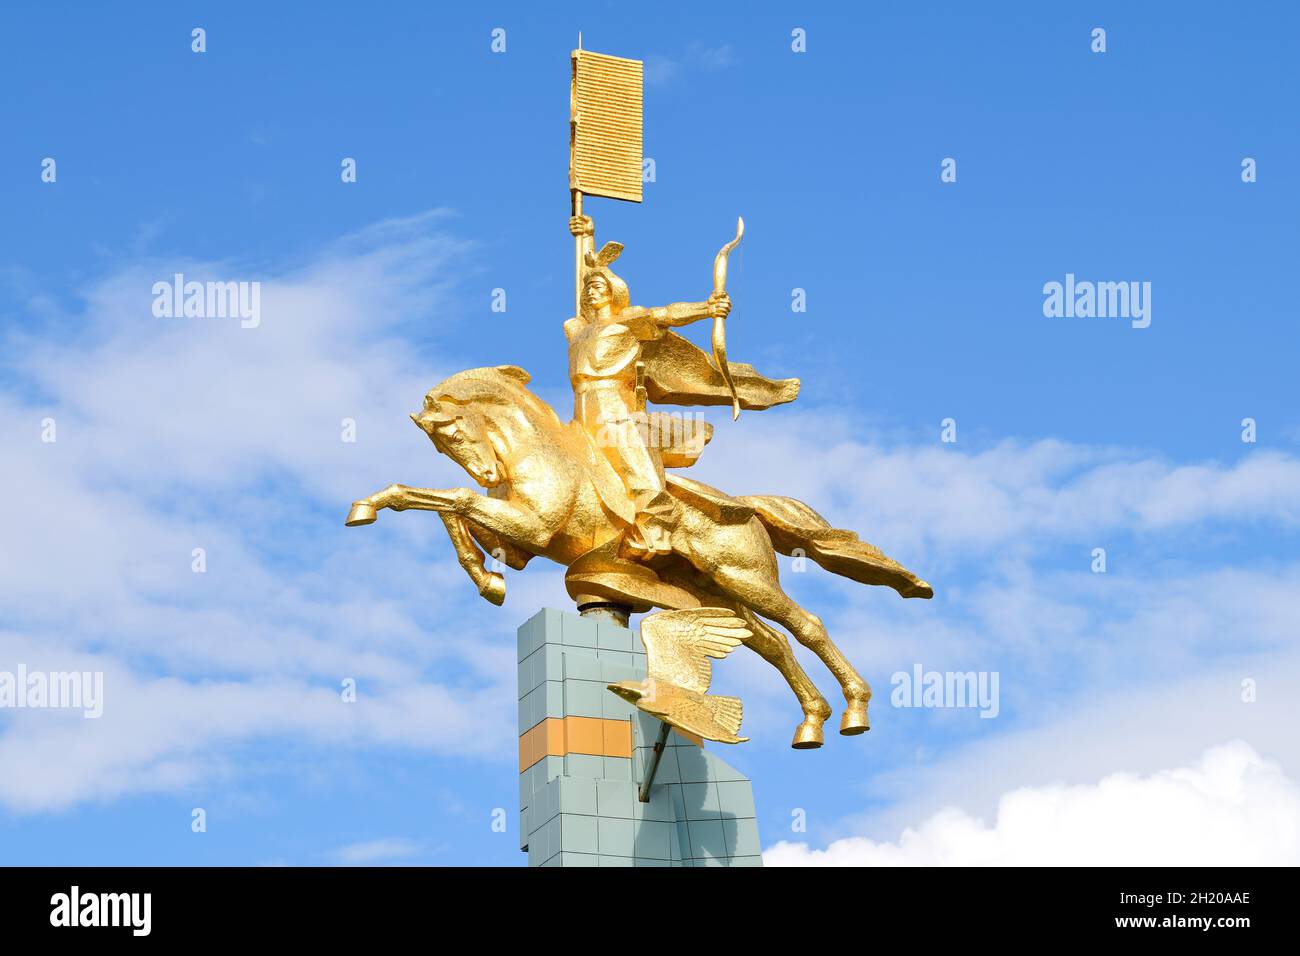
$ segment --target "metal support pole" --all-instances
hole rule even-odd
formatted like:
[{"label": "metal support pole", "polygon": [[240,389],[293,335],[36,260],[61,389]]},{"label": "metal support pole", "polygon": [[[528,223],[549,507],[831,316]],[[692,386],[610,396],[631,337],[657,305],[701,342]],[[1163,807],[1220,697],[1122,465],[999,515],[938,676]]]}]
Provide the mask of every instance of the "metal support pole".
[{"label": "metal support pole", "polygon": [[645,778],[640,786],[638,797],[640,802],[647,803],[650,799],[650,792],[671,728],[669,724],[661,721],[661,727],[656,741],[654,745],[650,764],[647,769]]}]

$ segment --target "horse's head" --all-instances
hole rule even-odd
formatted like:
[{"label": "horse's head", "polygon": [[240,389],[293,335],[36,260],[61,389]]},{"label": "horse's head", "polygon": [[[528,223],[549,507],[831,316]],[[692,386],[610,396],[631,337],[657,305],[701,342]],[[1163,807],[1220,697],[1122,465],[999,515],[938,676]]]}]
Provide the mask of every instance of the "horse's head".
[{"label": "horse's head", "polygon": [[493,488],[503,480],[502,469],[481,413],[474,408],[458,405],[445,399],[438,401],[432,391],[426,396],[423,411],[411,415],[412,420],[426,433],[439,451],[456,461],[482,487]]},{"label": "horse's head", "polygon": [[[426,393],[423,409],[410,417],[431,439],[438,450],[454,460],[482,487],[492,488],[508,480],[508,461],[512,440],[506,419],[527,413],[531,404],[550,410],[523,386],[530,380],[527,371],[513,366],[474,369],[452,376]],[[502,410],[510,412],[509,416],[502,416]]]}]

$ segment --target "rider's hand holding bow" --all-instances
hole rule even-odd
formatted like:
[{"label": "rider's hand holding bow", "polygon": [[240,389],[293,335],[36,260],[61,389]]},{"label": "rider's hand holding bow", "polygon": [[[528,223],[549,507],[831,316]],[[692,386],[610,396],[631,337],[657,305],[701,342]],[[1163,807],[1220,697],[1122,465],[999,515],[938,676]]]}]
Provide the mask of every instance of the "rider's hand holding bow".
[{"label": "rider's hand holding bow", "polygon": [[708,300],[709,313],[710,317],[719,318],[726,318],[731,309],[731,302],[727,292],[716,292],[711,294]]}]

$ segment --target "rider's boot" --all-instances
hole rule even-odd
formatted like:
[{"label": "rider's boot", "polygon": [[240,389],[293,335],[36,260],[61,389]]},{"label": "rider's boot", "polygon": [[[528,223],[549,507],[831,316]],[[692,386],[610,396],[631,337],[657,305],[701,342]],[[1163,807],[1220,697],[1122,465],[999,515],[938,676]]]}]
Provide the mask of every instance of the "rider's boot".
[{"label": "rider's boot", "polygon": [[632,529],[623,542],[623,550],[626,556],[638,560],[646,560],[658,555],[672,553],[671,534],[678,516],[678,503],[667,491],[662,491],[637,508]]}]

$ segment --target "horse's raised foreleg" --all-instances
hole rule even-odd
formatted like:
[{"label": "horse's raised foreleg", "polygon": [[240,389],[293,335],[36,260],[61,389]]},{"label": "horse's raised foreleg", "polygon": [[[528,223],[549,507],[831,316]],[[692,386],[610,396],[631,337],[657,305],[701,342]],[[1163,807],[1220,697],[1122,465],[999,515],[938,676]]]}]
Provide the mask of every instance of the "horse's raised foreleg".
[{"label": "horse's raised foreleg", "polygon": [[471,535],[469,524],[463,518],[446,513],[439,514],[445,525],[459,562],[478,589],[479,594],[491,603],[499,606],[504,603],[506,590],[504,576],[486,570],[484,555]]},{"label": "horse's raised foreleg", "polygon": [[394,484],[373,495],[355,502],[347,523],[351,525],[372,523],[376,511],[385,508],[398,511],[411,509],[433,511],[459,516],[472,522],[496,537],[535,553],[549,543],[553,533],[548,523],[535,513],[506,500],[485,496],[466,488],[439,490]]},{"label": "horse's raised foreleg", "polygon": [[445,525],[459,562],[478,589],[479,595],[491,603],[500,606],[504,603],[506,588],[505,578],[500,574],[487,569],[485,556],[479,545],[492,554],[493,559],[516,570],[522,570],[533,555],[514,546],[478,525],[462,517],[441,511],[440,516]]},{"label": "horse's raised foreleg", "polygon": [[535,555],[519,547],[473,522],[462,519],[471,535],[494,560],[515,570],[523,570]]}]

